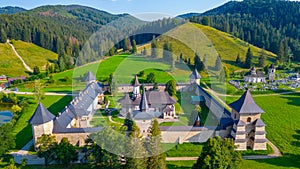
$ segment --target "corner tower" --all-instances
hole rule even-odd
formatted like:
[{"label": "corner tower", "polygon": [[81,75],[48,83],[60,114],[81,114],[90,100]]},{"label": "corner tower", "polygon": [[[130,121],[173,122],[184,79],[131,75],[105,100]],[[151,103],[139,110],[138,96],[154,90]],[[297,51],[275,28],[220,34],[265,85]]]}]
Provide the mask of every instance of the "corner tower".
[{"label": "corner tower", "polygon": [[197,69],[194,69],[194,70],[190,76],[190,82],[191,84],[195,83],[199,85],[200,85],[200,81],[201,77],[198,72]]},{"label": "corner tower", "polygon": [[34,145],[36,145],[37,138],[43,135],[44,134],[50,134],[51,136],[53,129],[53,121],[55,117],[55,116],[46,109],[42,104],[43,103],[39,103],[32,117],[30,118],[29,123],[30,124],[32,125],[32,130],[34,141]]},{"label": "corner tower", "polygon": [[265,112],[257,105],[253,99],[249,90],[247,90],[238,100],[230,104],[232,111],[231,115],[234,122],[233,127],[230,135],[234,138],[235,144],[237,146],[237,150],[247,150],[247,146],[248,147],[254,150],[267,150],[266,144],[267,140],[266,139],[265,125],[261,119],[261,114]]}]

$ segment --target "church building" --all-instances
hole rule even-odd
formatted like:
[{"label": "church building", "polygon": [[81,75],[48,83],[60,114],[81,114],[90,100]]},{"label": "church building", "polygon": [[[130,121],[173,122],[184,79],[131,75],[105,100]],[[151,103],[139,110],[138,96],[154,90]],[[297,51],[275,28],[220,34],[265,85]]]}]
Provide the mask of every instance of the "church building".
[{"label": "church building", "polygon": [[264,83],[266,82],[266,78],[263,72],[261,71],[257,71],[255,67],[252,67],[250,71],[244,75],[244,82],[253,83]]}]

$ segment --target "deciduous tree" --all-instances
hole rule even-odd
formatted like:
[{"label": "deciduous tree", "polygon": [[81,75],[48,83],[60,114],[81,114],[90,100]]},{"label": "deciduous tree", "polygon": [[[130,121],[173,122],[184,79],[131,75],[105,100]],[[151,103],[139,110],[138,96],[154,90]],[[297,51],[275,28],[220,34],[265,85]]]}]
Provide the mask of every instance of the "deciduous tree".
[{"label": "deciduous tree", "polygon": [[54,148],[57,144],[56,141],[55,136],[53,136],[44,134],[40,137],[38,137],[36,144],[36,151],[38,152],[38,156],[41,157],[43,157],[45,160],[45,165],[48,165],[53,159],[54,161],[55,153]]},{"label": "deciduous tree", "polygon": [[146,79],[146,83],[155,83],[156,82],[156,78],[154,73],[149,73],[151,74],[148,74]]},{"label": "deciduous tree", "polygon": [[170,95],[171,96],[176,96],[176,81],[174,80],[169,80],[166,84],[166,90]]},{"label": "deciduous tree", "polygon": [[2,156],[4,154],[10,149],[15,147],[15,139],[12,133],[12,127],[13,127],[11,123],[6,123],[1,126],[0,127],[0,156]]},{"label": "deciduous tree", "polygon": [[242,160],[241,155],[238,151],[235,151],[235,147],[234,142],[230,139],[226,138],[222,140],[220,137],[213,137],[215,138],[210,138],[205,144],[199,157],[196,163],[194,164],[193,169],[198,169],[219,168],[236,168],[241,161]]},{"label": "deciduous tree", "polygon": [[63,164],[67,165],[78,160],[78,153],[75,148],[69,141],[65,136],[58,145],[57,143],[54,147],[55,155],[55,161],[59,163],[59,164]]}]

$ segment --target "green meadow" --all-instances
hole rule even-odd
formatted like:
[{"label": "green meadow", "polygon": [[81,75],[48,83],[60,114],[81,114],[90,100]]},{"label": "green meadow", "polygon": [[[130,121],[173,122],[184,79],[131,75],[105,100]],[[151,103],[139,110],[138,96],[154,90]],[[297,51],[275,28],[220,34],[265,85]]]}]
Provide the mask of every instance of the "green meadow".
[{"label": "green meadow", "polygon": [[[175,68],[174,70],[170,70],[170,66],[159,59],[152,59],[148,57],[139,56],[133,55],[118,55],[106,58],[101,61],[95,62],[85,65],[77,67],[74,69],[58,73],[53,75],[54,82],[53,84],[45,83],[44,88],[44,92],[62,92],[69,93],[73,91],[77,91],[83,89],[85,85],[84,78],[87,72],[90,71],[96,76],[97,80],[102,81],[108,81],[109,75],[113,73],[114,77],[114,81],[118,84],[130,84],[133,79],[135,74],[137,74],[141,71],[145,72],[144,76],[139,78],[141,83],[145,83],[146,78],[148,74],[153,73],[155,74],[156,80],[159,83],[165,83],[170,80],[174,79],[178,82],[186,82],[189,80],[189,76],[191,72],[187,66],[180,68]],[[28,82],[16,85],[20,91],[33,91],[34,86],[34,82]],[[44,79],[44,82],[47,82],[47,79]],[[69,79],[67,81],[64,79]]]},{"label": "green meadow", "polygon": [[56,62],[58,58],[58,54],[55,53],[51,51],[40,47],[34,44],[26,42],[20,41],[22,40],[16,40],[18,41],[12,40],[14,41],[11,41],[19,55],[21,56],[28,66],[32,68],[32,69],[36,66],[37,66],[41,69],[39,70],[45,70],[47,62]]},{"label": "green meadow", "polygon": [[[8,44],[6,44],[0,43],[0,53],[1,57],[0,62],[0,75],[5,75],[9,77],[12,77],[28,75],[25,73],[25,69],[22,63]],[[12,70],[13,67],[13,72]]]}]

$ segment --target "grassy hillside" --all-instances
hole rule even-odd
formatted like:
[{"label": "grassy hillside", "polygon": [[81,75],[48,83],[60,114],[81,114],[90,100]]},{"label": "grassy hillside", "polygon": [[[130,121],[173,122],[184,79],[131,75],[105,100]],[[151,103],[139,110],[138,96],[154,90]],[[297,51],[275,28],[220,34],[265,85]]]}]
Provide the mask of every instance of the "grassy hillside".
[{"label": "grassy hillside", "polygon": [[[45,70],[45,69],[47,62],[52,62],[57,60],[58,56],[57,54],[46,49],[40,47],[34,44],[25,42],[19,40],[17,41],[12,41],[12,42],[20,56],[21,56],[26,63],[30,67],[33,69],[34,66],[38,66],[41,70]],[[14,77],[27,75],[26,70],[23,65],[19,58],[16,56],[14,52],[8,44],[6,44],[0,43],[0,72],[1,76],[3,74],[8,76],[9,77]]]},{"label": "grassy hillside", "polygon": [[0,43],[0,74],[7,75],[5,76],[11,77],[23,75],[26,75],[25,70],[25,69],[22,63],[15,54],[11,48],[8,44],[4,44]]},{"label": "grassy hillside", "polygon": [[[158,38],[158,46],[162,49],[165,42],[172,43],[172,48],[176,58],[180,58],[179,57],[182,52],[184,58],[190,58],[193,65],[194,51],[196,51],[199,53],[202,60],[203,60],[205,54],[207,58],[207,66],[214,66],[216,58],[219,54],[221,56],[223,64],[227,66],[231,71],[242,69],[242,68],[234,63],[239,52],[240,56],[243,62],[244,61],[248,49],[250,46],[254,56],[253,62],[256,64],[258,63],[258,59],[261,53],[262,49],[254,46],[231,35],[221,31],[215,29],[211,27],[205,26],[198,24],[191,23],[187,23],[176,28],[170,31],[164,35]],[[266,52],[267,63],[275,61],[275,54],[267,51]],[[144,47],[149,50],[147,54],[150,54],[150,44],[148,44],[143,46],[140,50]],[[162,51],[163,50],[159,51],[159,56],[162,57]]]},{"label": "grassy hillside", "polygon": [[[199,27],[212,42],[215,48],[221,56],[222,60],[222,62],[230,68],[234,69],[238,69],[238,67],[234,65],[235,60],[239,52],[241,57],[242,61],[244,61],[248,49],[250,46],[254,56],[254,63],[258,64],[258,59],[261,53],[262,49],[254,46],[231,35],[226,33],[222,32],[210,27],[197,24],[194,24],[198,27]],[[266,51],[267,58],[267,62],[271,62],[270,61],[274,62],[275,61],[275,57],[276,55],[270,52]]]},{"label": "grassy hillside", "polygon": [[25,42],[18,40],[16,41],[12,41],[13,44],[20,56],[23,58],[27,65],[33,69],[34,66],[38,66],[40,69],[41,70],[45,70],[45,69],[47,62],[52,62],[57,60],[58,59],[58,55],[55,53],[46,49],[40,47],[34,44]]}]

